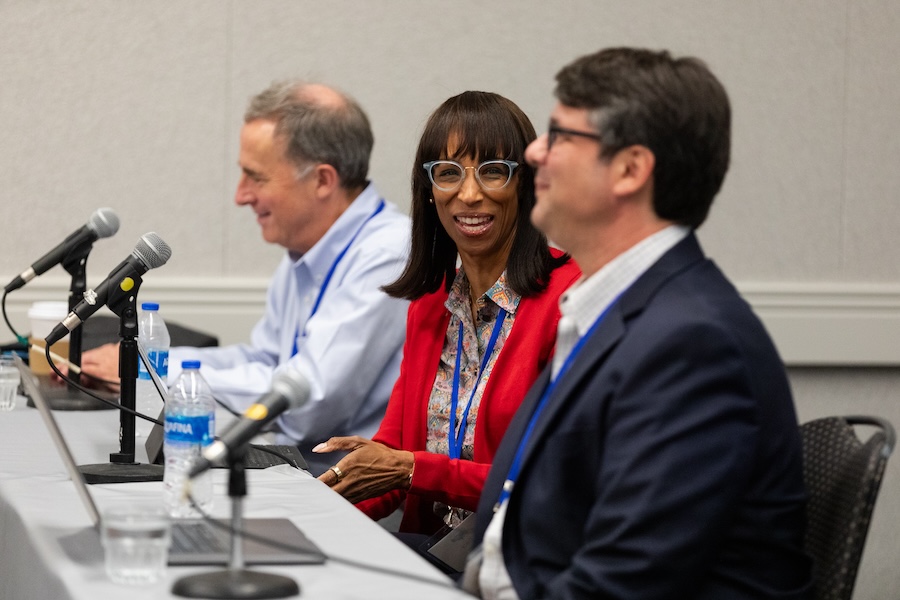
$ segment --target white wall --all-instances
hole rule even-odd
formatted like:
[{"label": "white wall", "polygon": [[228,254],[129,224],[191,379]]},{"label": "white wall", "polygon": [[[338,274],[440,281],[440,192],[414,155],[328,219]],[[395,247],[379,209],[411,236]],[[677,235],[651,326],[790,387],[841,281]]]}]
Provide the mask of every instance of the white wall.
[{"label": "white wall", "polygon": [[[299,76],[331,82],[356,96],[369,112],[377,138],[371,175],[387,198],[408,207],[408,183],[414,146],[426,117],[444,98],[470,88],[497,91],[519,103],[542,132],[551,107],[553,73],[576,56],[609,45],[643,45],[703,57],[726,85],[734,107],[734,162],[709,222],[701,229],[701,240],[763,315],[787,361],[793,364],[900,364],[900,269],[898,236],[900,172],[892,163],[900,150],[900,80],[891,61],[900,52],[900,5],[892,0],[755,1],[729,2],[638,0],[627,3],[591,0],[550,3],[537,0],[492,2],[387,0],[376,2],[286,0],[240,1],[3,0],[0,7],[0,197],[6,215],[0,240],[0,276],[12,277],[101,206],[114,207],[123,222],[117,237],[97,243],[88,265],[95,282],[132,249],[141,233],[155,230],[174,250],[168,265],[147,275],[141,298],[176,295],[182,305],[167,305],[171,313],[187,318],[206,313],[206,284],[219,289],[218,304],[251,288],[260,294],[281,250],[263,243],[250,211],[232,205],[238,131],[246,99],[275,79]],[[227,326],[206,318],[225,342],[243,338],[259,307],[241,305]],[[65,274],[58,269],[44,276],[52,298],[68,285]],[[18,292],[7,300],[18,324],[32,298]]]},{"label": "white wall", "polygon": [[[894,0],[760,0],[711,2],[698,0],[457,1],[167,0],[0,0],[0,280],[7,281],[104,205],[114,208],[123,221],[117,237],[97,242],[89,262],[89,281],[95,283],[131,251],[142,232],[155,231],[174,249],[170,263],[146,275],[140,298],[160,300],[168,318],[216,333],[224,343],[242,340],[261,311],[266,281],[282,252],[262,242],[251,211],[233,206],[238,132],[246,100],[273,80],[299,75],[337,85],[356,97],[368,111],[377,137],[371,175],[385,196],[406,207],[413,150],[427,114],[447,97],[470,88],[499,92],[518,102],[542,132],[551,108],[553,73],[578,55],[613,45],[642,45],[704,58],[728,89],[734,110],[733,165],[701,238],[708,252],[728,272],[768,324],[786,361],[793,366],[900,365],[900,205],[895,197],[900,185],[900,77],[894,62],[900,51],[900,4]],[[865,396],[864,408],[900,419],[893,396],[898,377],[895,369],[792,369],[801,414],[857,411],[857,391]],[[69,279],[57,268],[7,298],[13,325],[26,330],[24,310],[36,298],[61,298]],[[900,571],[892,567],[893,551],[869,555],[856,598],[881,598],[880,591],[900,588]],[[894,541],[900,533],[900,505],[883,504],[879,535]],[[896,489],[897,466],[888,482]]]}]

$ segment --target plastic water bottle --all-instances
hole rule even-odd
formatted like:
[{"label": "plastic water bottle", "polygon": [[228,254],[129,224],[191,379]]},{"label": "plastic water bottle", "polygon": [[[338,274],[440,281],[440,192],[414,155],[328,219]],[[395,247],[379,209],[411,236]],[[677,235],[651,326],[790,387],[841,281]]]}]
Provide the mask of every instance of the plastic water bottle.
[{"label": "plastic water bottle", "polygon": [[[165,461],[163,487],[164,503],[171,517],[186,517],[197,516],[185,494],[186,474],[195,458],[214,440],[215,428],[215,403],[209,386],[200,373],[201,361],[182,361],[183,371],[170,388],[165,413],[164,453]],[[190,494],[205,513],[212,507],[212,478],[209,470],[190,481]]]},{"label": "plastic water bottle", "polygon": [[[170,345],[170,336],[165,323],[159,312],[159,303],[144,302],[141,306],[141,314],[139,322],[139,338],[151,364],[162,382],[166,382],[168,371],[168,361]],[[142,360],[138,360],[138,379],[136,383],[136,410],[140,413],[156,419],[163,407],[163,402]],[[153,427],[153,423],[136,417],[135,430],[136,437],[146,437]]]}]

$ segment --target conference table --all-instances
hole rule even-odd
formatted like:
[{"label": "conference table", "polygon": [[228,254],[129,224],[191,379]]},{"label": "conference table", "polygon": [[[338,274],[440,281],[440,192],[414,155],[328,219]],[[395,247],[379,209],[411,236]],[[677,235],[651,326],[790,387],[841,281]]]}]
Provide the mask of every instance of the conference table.
[{"label": "conference table", "polygon": [[[19,396],[15,410],[0,413],[0,600],[45,600],[126,598],[130,600],[176,598],[170,591],[174,582],[187,575],[220,570],[225,567],[168,567],[166,580],[143,586],[114,585],[105,575],[100,538],[81,502],[37,410],[26,405],[26,399]],[[329,558],[323,565],[259,566],[251,569],[291,577],[300,585],[300,598],[331,600],[371,598],[429,600],[473,598],[455,588],[448,578],[309,473],[285,465],[247,471],[248,494],[244,501],[245,517],[289,517]],[[118,412],[113,410],[53,412],[78,464],[107,463],[110,453],[118,450]],[[91,493],[100,510],[116,504],[162,501],[162,482],[91,485]],[[214,469],[214,516],[228,518],[232,506],[226,490],[227,470]]]}]

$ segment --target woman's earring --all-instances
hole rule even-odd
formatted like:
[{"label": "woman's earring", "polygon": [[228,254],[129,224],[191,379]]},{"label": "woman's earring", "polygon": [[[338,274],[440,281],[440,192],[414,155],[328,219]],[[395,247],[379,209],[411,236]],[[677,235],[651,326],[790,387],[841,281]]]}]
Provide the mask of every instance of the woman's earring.
[{"label": "woman's earring", "polygon": [[429,198],[429,202],[430,204],[434,204],[434,202],[433,198]]}]

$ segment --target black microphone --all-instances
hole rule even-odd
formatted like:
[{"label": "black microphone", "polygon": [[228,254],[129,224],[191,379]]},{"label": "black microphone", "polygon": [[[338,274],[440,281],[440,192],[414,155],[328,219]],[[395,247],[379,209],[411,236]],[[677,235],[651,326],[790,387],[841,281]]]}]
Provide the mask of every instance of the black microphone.
[{"label": "black microphone", "polygon": [[262,430],[265,425],[287,410],[301,407],[309,400],[311,389],[308,380],[298,371],[291,369],[284,369],[274,378],[271,390],[264,395],[244,412],[242,417],[217,440],[204,450],[199,458],[195,460],[189,473],[190,479],[227,459],[233,459],[240,449]]},{"label": "black microphone", "polygon": [[71,234],[58,245],[31,265],[31,267],[23,272],[6,285],[4,289],[6,293],[19,289],[32,279],[44,273],[61,262],[74,251],[85,245],[89,246],[98,239],[112,236],[119,230],[119,219],[113,210],[109,208],[101,208],[94,212],[86,224]]},{"label": "black microphone", "polygon": [[141,236],[131,255],[111,271],[107,278],[96,288],[87,290],[84,294],[84,299],[76,305],[66,318],[57,325],[44,340],[48,347],[60,340],[77,327],[108,302],[111,291],[118,287],[127,292],[134,284],[133,277],[139,277],[151,269],[164,265],[171,256],[171,249],[156,233],[150,232]]}]

